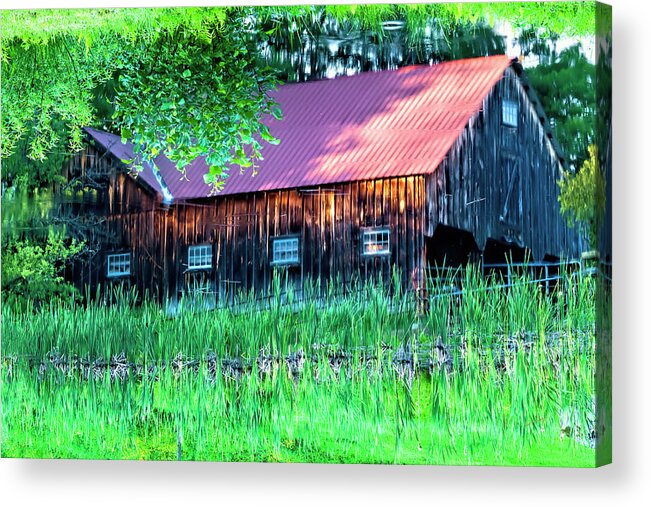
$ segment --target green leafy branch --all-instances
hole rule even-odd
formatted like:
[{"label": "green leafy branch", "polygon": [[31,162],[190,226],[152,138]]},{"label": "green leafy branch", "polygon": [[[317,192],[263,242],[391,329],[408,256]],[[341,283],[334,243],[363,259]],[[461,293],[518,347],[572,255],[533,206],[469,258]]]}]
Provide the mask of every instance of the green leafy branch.
[{"label": "green leafy branch", "polygon": [[567,175],[558,182],[560,188],[559,201],[561,208],[561,212],[570,226],[580,226],[587,235],[591,245],[595,247],[599,229],[603,221],[606,205],[606,183],[599,164],[597,145],[590,145],[589,150],[589,156],[579,171],[573,175]]},{"label": "green leafy branch", "polygon": [[160,37],[155,44],[143,44],[138,52],[139,57],[130,61],[121,69],[115,101],[115,118],[120,128],[123,141],[133,141],[138,157],[150,162],[161,153],[174,161],[181,172],[198,157],[204,157],[210,169],[204,180],[218,190],[227,175],[229,165],[235,164],[243,168],[253,167],[255,161],[261,159],[262,142],[278,143],[262,120],[268,115],[280,117],[278,105],[269,97],[269,92],[277,85],[271,69],[257,67],[255,53],[238,28],[242,20],[234,17],[223,25],[212,25],[203,37],[177,30]]}]

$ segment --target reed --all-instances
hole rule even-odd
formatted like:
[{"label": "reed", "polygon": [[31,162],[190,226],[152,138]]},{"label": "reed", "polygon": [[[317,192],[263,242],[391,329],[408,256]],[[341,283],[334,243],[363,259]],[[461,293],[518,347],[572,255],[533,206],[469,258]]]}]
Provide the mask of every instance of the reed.
[{"label": "reed", "polygon": [[487,464],[593,466],[595,453],[589,446],[594,415],[595,279],[569,271],[549,293],[522,272],[508,288],[498,276],[483,277],[473,268],[428,282],[429,312],[410,293],[402,290],[396,277],[389,292],[380,284],[363,284],[343,296],[336,285],[306,287],[301,297],[278,276],[272,299],[264,308],[249,294],[241,294],[238,307],[198,312],[184,306],[173,316],[149,301],[137,306],[132,294],[117,294],[110,306],[97,301],[84,306],[55,306],[22,312],[2,305],[2,456],[170,460]]}]

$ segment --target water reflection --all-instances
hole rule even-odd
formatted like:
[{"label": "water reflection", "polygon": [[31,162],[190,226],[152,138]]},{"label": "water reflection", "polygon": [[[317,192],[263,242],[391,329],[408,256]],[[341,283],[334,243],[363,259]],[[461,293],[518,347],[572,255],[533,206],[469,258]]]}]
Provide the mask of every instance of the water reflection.
[{"label": "water reflection", "polygon": [[423,26],[407,27],[402,20],[384,22],[383,34],[350,26],[333,19],[325,18],[321,24],[300,30],[295,24],[285,25],[281,23],[262,28],[274,32],[269,38],[258,42],[259,53],[263,62],[279,71],[281,80],[288,82],[303,81],[349,75],[361,72],[394,69],[406,65],[427,63],[431,64],[446,60],[502,54],[506,51],[505,38],[486,25],[459,25],[451,29],[451,33],[446,34],[435,20]]},{"label": "water reflection", "polygon": [[95,189],[74,192],[50,189],[18,190],[13,186],[3,191],[1,203],[2,219],[2,230],[3,242],[8,241],[29,239],[34,240],[45,239],[52,234],[59,234],[75,237],[81,235],[74,223],[80,214],[95,210],[98,204],[98,193]]}]

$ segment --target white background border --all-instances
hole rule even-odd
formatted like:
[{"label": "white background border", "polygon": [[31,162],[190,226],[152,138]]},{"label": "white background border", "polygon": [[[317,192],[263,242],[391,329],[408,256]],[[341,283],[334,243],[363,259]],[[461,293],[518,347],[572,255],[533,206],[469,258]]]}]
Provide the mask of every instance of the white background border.
[{"label": "white background border", "polygon": [[[597,470],[443,467],[337,466],[317,465],[202,463],[157,463],[59,460],[0,460],[0,503],[4,505],[114,505],[200,505],[222,503],[273,505],[327,505],[340,504],[377,505],[432,504],[497,506],[648,505],[651,500],[650,402],[649,377],[651,312],[648,304],[650,211],[651,194],[650,117],[649,40],[651,13],[648,0],[612,0],[614,41],[614,183],[613,187],[614,301],[614,464]],[[55,1],[3,0],[1,8],[197,5],[215,2],[161,0],[145,2],[109,1]],[[257,1],[252,4],[284,3]]]}]

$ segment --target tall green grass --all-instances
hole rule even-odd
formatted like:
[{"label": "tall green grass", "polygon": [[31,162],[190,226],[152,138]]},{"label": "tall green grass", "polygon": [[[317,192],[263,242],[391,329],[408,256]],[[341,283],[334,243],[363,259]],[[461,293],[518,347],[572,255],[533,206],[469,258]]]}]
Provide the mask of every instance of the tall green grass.
[{"label": "tall green grass", "polygon": [[[172,316],[151,302],[136,306],[129,296],[110,306],[95,302],[85,307],[52,307],[23,313],[2,305],[3,408],[2,456],[152,459],[397,463],[508,464],[594,466],[594,451],[577,441],[591,424],[594,393],[594,279],[568,273],[551,294],[522,274],[507,288],[495,277],[483,278],[473,267],[461,272],[463,296],[451,290],[453,279],[428,283],[429,311],[424,312],[421,304],[395,280],[392,292],[368,283],[341,297],[334,286],[326,288],[325,299],[312,287],[300,297],[279,278],[271,302],[263,308],[251,296],[242,295],[237,308],[198,312],[185,309]],[[112,381],[109,374],[85,379],[70,370],[52,368],[49,357],[109,358],[123,352],[134,363],[153,365],[155,374]],[[252,366],[235,379],[220,360],[210,363],[209,357],[241,361]],[[173,358],[199,359],[195,370],[169,367]],[[300,373],[285,357],[302,352]],[[273,358],[268,369],[256,368],[258,357]],[[46,374],[38,375],[38,364],[50,365]]]}]

